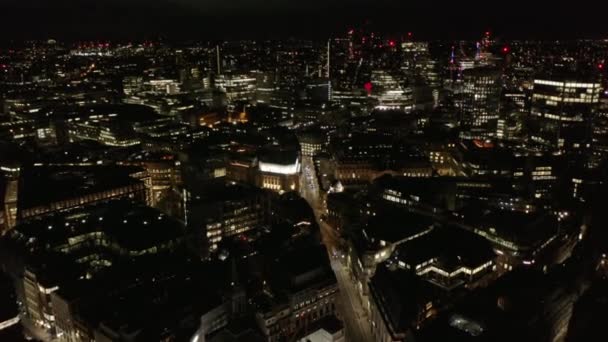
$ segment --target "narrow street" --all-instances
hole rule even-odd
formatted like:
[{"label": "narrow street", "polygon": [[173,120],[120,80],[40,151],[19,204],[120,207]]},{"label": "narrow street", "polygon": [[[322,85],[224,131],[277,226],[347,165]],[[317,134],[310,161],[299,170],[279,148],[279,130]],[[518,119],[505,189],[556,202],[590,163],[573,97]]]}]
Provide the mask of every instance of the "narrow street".
[{"label": "narrow street", "polygon": [[336,276],[341,295],[341,300],[338,307],[344,321],[348,340],[354,342],[363,342],[372,341],[370,322],[368,318],[365,314],[358,297],[356,285],[349,275],[348,271],[345,266],[341,263],[339,253],[340,240],[335,230],[326,223],[321,220],[321,216],[325,210],[317,180],[313,161],[311,157],[303,157],[302,163],[301,186],[301,196],[306,199],[313,209],[318,224],[320,229],[322,240],[328,250],[329,255],[332,268]]}]

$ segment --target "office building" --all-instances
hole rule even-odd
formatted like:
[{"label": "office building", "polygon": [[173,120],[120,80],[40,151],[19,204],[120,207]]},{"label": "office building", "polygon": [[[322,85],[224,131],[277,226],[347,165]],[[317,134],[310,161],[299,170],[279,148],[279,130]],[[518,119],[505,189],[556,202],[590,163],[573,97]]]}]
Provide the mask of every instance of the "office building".
[{"label": "office building", "polygon": [[559,151],[585,150],[590,148],[592,131],[591,124],[599,104],[601,89],[600,83],[594,78],[581,75],[552,74],[548,77],[535,77],[532,98],[532,102],[529,123],[529,140],[550,150]]},{"label": "office building", "polygon": [[463,76],[456,95],[456,104],[459,110],[461,129],[462,127],[461,137],[468,139],[485,139],[493,136],[496,130],[496,123],[499,117],[500,91],[501,91],[500,80],[500,72],[492,68],[472,68],[464,71]]}]

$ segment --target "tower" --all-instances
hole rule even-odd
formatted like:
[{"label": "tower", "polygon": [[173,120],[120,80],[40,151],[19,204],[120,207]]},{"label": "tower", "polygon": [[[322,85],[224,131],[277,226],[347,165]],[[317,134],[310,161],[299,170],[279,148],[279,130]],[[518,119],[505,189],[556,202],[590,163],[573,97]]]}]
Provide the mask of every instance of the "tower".
[{"label": "tower", "polygon": [[496,130],[496,125],[499,115],[500,94],[501,88],[499,81],[501,75],[498,69],[487,67],[482,67],[464,70],[461,82],[457,90],[458,92],[456,101],[460,114],[461,138],[470,139],[485,139],[494,135]]},{"label": "tower", "polygon": [[530,116],[528,122],[529,138],[532,142],[553,150],[577,150],[590,148],[591,128],[594,114],[600,102],[601,85],[598,79],[591,75],[583,75],[579,73],[560,72],[536,78],[534,84]]}]

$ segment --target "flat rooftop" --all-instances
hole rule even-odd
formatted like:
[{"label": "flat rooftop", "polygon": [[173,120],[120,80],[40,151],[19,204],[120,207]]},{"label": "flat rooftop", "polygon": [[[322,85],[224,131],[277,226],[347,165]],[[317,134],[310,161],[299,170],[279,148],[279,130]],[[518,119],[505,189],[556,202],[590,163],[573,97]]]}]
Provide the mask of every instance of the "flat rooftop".
[{"label": "flat rooftop", "polygon": [[22,171],[19,186],[19,208],[31,208],[96,193],[141,183],[130,175],[142,169],[135,167],[111,166],[46,166],[26,168]]}]

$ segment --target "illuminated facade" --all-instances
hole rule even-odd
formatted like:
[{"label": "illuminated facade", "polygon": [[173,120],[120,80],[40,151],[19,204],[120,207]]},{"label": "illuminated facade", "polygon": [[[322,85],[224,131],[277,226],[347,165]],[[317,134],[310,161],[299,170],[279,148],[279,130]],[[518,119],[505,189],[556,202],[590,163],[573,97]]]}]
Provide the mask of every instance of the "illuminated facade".
[{"label": "illuminated facade", "polygon": [[534,86],[532,98],[532,105],[528,124],[530,128],[529,139],[533,142],[555,150],[572,150],[589,149],[592,131],[590,125],[600,100],[601,84],[593,79],[584,79],[575,76],[570,78],[558,77],[539,78],[534,80]]},{"label": "illuminated facade", "polygon": [[317,132],[303,132],[298,138],[300,144],[300,148],[302,156],[307,156],[311,157],[318,153],[323,151],[326,143],[327,143],[326,138],[323,133]]},{"label": "illuminated facade", "polygon": [[386,71],[382,70],[374,70],[371,75],[372,93],[373,97],[377,98],[379,104],[376,109],[395,109],[409,111],[413,110],[414,104],[412,89],[402,86],[397,78]]},{"label": "illuminated facade", "polygon": [[18,199],[18,180],[7,180],[5,184],[0,182],[0,236],[14,227],[17,223]]},{"label": "illuminated facade", "polygon": [[137,145],[141,142],[139,138],[135,137],[130,129],[124,129],[118,125],[101,122],[75,122],[70,124],[69,129],[69,134],[72,141],[81,140],[94,140],[109,146],[121,147],[125,147]]},{"label": "illuminated facade", "polygon": [[388,165],[384,166],[376,161],[359,158],[353,159],[346,158],[336,161],[336,179],[346,185],[370,183],[375,179],[387,175],[400,176],[418,178],[427,178],[432,176],[433,170],[431,163],[426,161],[405,161],[397,165]]},{"label": "illuminated facade", "polygon": [[217,251],[219,243],[225,238],[241,235],[269,222],[270,198],[266,192],[252,187],[239,184],[226,184],[214,190],[214,196],[201,196],[194,194],[188,194],[186,219],[189,225],[204,232],[206,242],[211,253]]},{"label": "illuminated facade", "polygon": [[250,102],[254,100],[258,81],[256,77],[248,74],[219,74],[215,80],[215,86],[226,93],[226,97],[229,102],[241,101]]},{"label": "illuminated facade", "polygon": [[475,68],[464,71],[462,80],[458,91],[456,104],[460,111],[461,115],[460,119],[463,130],[460,137],[471,139],[481,139],[490,137],[494,135],[496,130],[496,122],[499,117],[499,108],[501,87],[499,82],[500,78],[500,74],[498,70],[487,68]]},{"label": "illuminated facade", "polygon": [[285,151],[275,151],[260,157],[258,164],[257,183],[259,187],[281,193],[286,192],[299,190],[300,182],[300,173],[301,169],[300,158],[297,152]]}]

